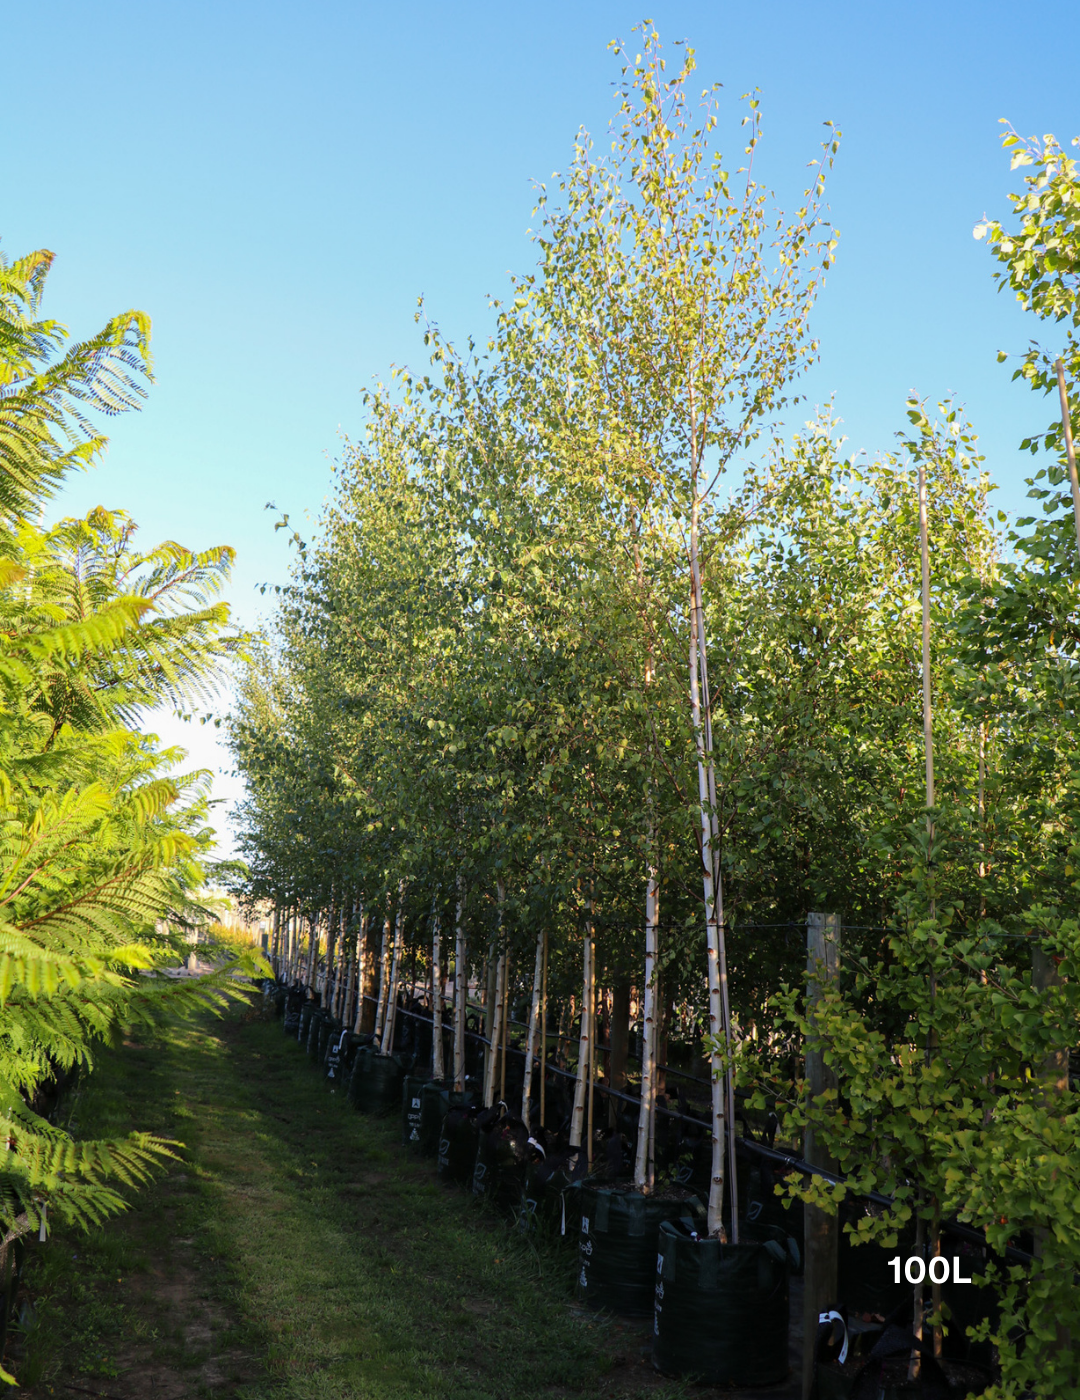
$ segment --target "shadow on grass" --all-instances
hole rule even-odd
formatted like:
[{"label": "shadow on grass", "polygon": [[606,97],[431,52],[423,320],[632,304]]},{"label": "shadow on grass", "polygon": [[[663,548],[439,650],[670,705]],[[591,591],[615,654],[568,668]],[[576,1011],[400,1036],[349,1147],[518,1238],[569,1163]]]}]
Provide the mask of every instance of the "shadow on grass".
[{"label": "shadow on grass", "polygon": [[577,1314],[569,1306],[575,1255],[566,1245],[519,1236],[464,1195],[438,1186],[432,1162],[412,1160],[401,1147],[399,1123],[365,1118],[325,1085],[314,1066],[274,1023],[240,1014],[167,1027],[155,1045],[110,1052],[72,1105],[72,1129],[81,1134],[121,1133],[136,1125],[185,1142],[182,1163],[133,1200],[133,1210],[89,1237],[62,1230],[37,1254],[28,1278],[37,1316],[24,1339],[23,1392],[43,1395],[73,1385],[129,1400],[174,1400],[193,1395],[373,1400],[436,1396],[448,1400],[500,1400],[504,1397],[672,1397],[685,1391],[658,1378],[642,1360],[642,1329]]}]

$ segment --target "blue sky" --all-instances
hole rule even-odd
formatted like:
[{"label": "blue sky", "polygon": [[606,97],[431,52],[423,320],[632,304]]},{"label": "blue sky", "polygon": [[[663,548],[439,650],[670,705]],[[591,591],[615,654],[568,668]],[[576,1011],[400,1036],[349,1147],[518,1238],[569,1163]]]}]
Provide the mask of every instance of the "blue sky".
[{"label": "blue sky", "polygon": [[[255,586],[285,578],[288,548],[263,507],[270,499],[300,522],[323,501],[340,434],[361,429],[361,389],[392,364],[422,357],[413,317],[418,294],[453,339],[487,328],[486,295],[506,290],[506,270],[530,267],[531,183],[566,165],[578,125],[600,132],[610,116],[617,65],[605,46],[649,13],[666,41],[687,37],[697,49],[701,83],[725,83],[721,146],[738,146],[738,94],[760,88],[766,133],[758,173],[793,205],[828,118],[845,133],[829,197],[842,242],[814,321],[823,356],[805,387],[812,405],[834,394],[852,449],[889,447],[910,389],[933,399],[956,393],[975,422],[1004,506],[1019,509],[1027,464],[1016,444],[1053,415],[995,363],[996,350],[1022,351],[1034,329],[991,281],[992,261],[971,230],[983,212],[1007,215],[1006,192],[1017,184],[999,147],[1000,116],[1025,133],[1080,134],[1079,107],[1055,38],[1072,32],[1075,6],[1049,2],[1028,18],[1005,3],[803,3],[531,4],[158,3],[59,4],[20,8],[5,16],[4,182],[0,190],[0,240],[9,257],[45,245],[58,254],[45,309],[82,334],[131,305],[152,315],[157,381],[146,409],[116,422],[104,465],[71,483],[57,509],[74,514],[99,503],[126,508],[150,537],[235,545],[239,555],[230,601],[247,625],[267,606]],[[199,763],[222,766],[207,733],[161,724],[162,732],[187,738]],[[236,785],[218,776],[224,798]]]}]

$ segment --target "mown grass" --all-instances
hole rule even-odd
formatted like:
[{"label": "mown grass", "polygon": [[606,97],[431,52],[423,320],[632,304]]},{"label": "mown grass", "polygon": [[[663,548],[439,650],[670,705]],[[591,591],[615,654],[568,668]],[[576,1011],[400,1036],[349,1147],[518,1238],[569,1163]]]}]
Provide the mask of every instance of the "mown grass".
[{"label": "mown grass", "polygon": [[134,1124],[185,1142],[181,1163],[133,1201],[132,1211],[86,1238],[61,1229],[36,1255],[28,1276],[37,1316],[26,1337],[21,1381],[37,1395],[71,1384],[128,1399],[206,1394],[317,1400],[429,1397],[469,1400],[576,1395],[666,1398],[682,1391],[653,1377],[641,1358],[642,1331],[583,1317],[572,1308],[573,1250],[520,1237],[461,1193],[438,1186],[431,1162],[413,1160],[401,1149],[398,1121],[371,1121],[327,1089],[313,1066],[274,1023],[241,1013],[167,1028],[154,1045],[109,1052],[73,1107],[79,1134],[120,1133]]}]

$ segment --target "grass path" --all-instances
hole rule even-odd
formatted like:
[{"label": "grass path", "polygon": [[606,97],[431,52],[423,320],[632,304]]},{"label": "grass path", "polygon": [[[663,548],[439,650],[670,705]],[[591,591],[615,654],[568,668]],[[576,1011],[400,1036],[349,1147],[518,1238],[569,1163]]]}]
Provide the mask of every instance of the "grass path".
[{"label": "grass path", "polygon": [[172,1027],[153,1044],[110,1052],[73,1106],[74,1125],[80,1134],[121,1133],[135,1124],[186,1143],[174,1170],[133,1199],[135,1208],[90,1237],[60,1230],[35,1256],[28,1276],[36,1317],[28,1317],[20,1375],[26,1396],[94,1394],[123,1400],[177,1400],[204,1395],[293,1400],[499,1399],[582,1395],[663,1400],[685,1392],[657,1378],[641,1355],[645,1329],[584,1317],[571,1306],[574,1251],[552,1244],[535,1247],[480,1211],[466,1195],[437,1185],[432,1163],[412,1160],[399,1145],[399,1123],[366,1119],[324,1085],[314,1067],[275,1023],[239,1014]]}]

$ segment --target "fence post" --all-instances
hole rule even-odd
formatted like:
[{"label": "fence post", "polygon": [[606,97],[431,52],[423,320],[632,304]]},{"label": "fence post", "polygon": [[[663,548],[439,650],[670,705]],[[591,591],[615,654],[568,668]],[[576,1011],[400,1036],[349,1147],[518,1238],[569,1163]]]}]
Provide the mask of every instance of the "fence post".
[{"label": "fence post", "polygon": [[[814,1377],[814,1357],[819,1313],[835,1307],[837,1300],[838,1218],[808,1204],[804,1210],[804,1276],[802,1400],[809,1400]],[[807,917],[807,998],[810,1014],[826,983],[836,977],[840,947],[840,916],[835,913],[810,912]],[[821,1051],[807,1049],[805,1055],[805,1074],[810,1095],[816,1096],[835,1084],[835,1075],[824,1063]],[[803,1156],[806,1161],[827,1170],[835,1170],[835,1163],[815,1141],[814,1130],[807,1128],[804,1134]]]}]

